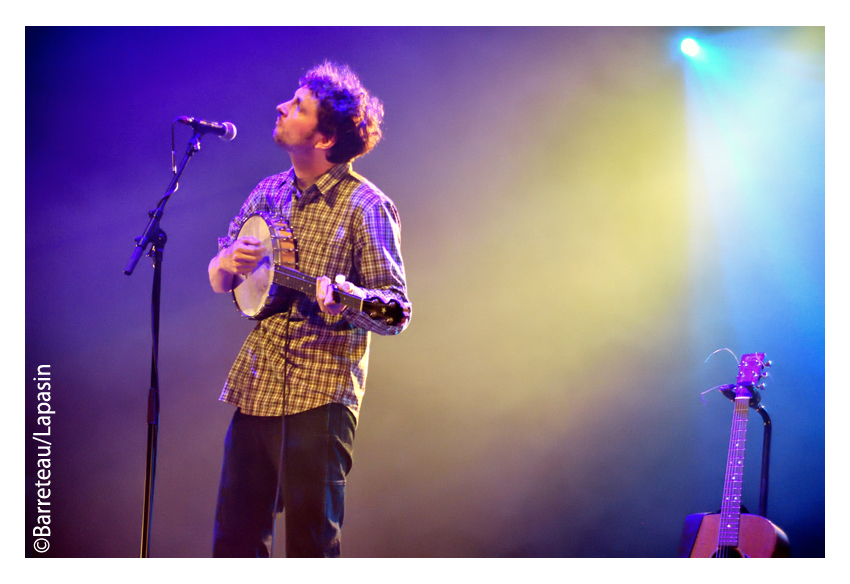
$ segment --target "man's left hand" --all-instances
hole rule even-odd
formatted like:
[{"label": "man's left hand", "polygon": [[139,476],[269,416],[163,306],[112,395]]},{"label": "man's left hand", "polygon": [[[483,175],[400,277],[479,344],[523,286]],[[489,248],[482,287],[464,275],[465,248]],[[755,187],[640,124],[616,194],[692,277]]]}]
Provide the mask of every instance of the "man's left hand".
[{"label": "man's left hand", "polygon": [[[320,310],[326,314],[337,315],[341,313],[344,308],[343,303],[334,303],[333,292],[333,286],[330,279],[326,275],[317,279],[316,286],[316,296]],[[362,289],[347,281],[344,276],[338,275],[335,280],[338,288],[342,291],[362,298],[364,295]]]}]

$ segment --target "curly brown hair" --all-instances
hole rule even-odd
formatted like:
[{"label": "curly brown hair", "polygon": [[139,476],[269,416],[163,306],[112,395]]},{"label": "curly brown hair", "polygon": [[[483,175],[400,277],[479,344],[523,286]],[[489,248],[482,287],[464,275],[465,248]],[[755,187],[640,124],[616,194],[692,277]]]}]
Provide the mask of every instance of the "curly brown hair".
[{"label": "curly brown hair", "polygon": [[381,125],[383,118],[383,103],[376,97],[371,95],[362,85],[356,74],[346,65],[326,61],[309,71],[299,80],[299,84],[308,88],[319,103],[317,130],[327,137],[333,137],[337,140],[328,153],[327,160],[334,163],[347,162],[368,153],[382,137]]}]

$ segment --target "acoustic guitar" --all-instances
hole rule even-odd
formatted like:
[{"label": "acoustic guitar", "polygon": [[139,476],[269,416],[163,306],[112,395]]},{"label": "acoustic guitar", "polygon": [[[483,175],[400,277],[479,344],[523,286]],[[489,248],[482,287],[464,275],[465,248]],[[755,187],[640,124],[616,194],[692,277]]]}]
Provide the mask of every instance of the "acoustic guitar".
[{"label": "acoustic guitar", "polygon": [[[764,384],[757,385],[766,374],[763,368],[770,367],[770,361],[766,362],[764,352],[742,355],[736,385],[722,388],[724,394],[734,399],[734,411],[721,508],[719,513],[703,515],[689,556],[697,558],[718,558],[741,557],[763,558],[774,557],[790,557],[787,534],[763,516],[741,512],[741,503],[748,410],[751,404],[757,406],[759,399],[757,388],[763,388]],[[688,517],[690,521],[699,520],[699,514]]]}]

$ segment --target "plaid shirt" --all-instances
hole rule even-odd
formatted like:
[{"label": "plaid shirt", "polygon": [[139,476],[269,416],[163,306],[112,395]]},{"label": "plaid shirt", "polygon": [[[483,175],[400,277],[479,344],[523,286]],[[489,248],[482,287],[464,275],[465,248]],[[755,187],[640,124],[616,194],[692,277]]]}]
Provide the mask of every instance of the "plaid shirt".
[{"label": "plaid shirt", "polygon": [[[287,312],[278,313],[261,320],[246,339],[229,373],[220,400],[238,406],[245,414],[259,416],[281,416],[284,392],[286,396],[285,414],[290,415],[332,403],[344,404],[357,418],[364,393],[371,331],[386,335],[398,334],[408,325],[409,318],[392,327],[346,307],[341,314],[333,316],[321,312],[315,299],[297,293],[288,323]],[[376,297],[385,302],[395,300],[409,311],[404,270],[400,249],[400,220],[393,202],[372,184],[352,171],[350,162],[334,166],[302,194],[296,187],[294,169],[265,179],[254,189],[229,227],[228,236],[219,239],[220,252],[234,243],[243,222],[251,213],[266,212],[288,219],[297,245],[299,271],[313,277],[344,275],[349,281],[365,290],[368,297]]]}]

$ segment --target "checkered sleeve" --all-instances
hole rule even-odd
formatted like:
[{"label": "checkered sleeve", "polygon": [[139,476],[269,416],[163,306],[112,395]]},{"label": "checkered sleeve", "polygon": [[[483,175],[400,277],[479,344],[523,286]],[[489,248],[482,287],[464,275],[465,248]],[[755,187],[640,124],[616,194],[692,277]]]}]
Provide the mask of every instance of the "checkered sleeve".
[{"label": "checkered sleeve", "polygon": [[230,222],[227,234],[227,236],[218,238],[219,253],[233,244],[236,240],[242,225],[248,216],[259,211],[263,211],[272,208],[275,192],[281,181],[281,175],[274,175],[263,180],[254,188],[242,206],[239,212]]},{"label": "checkered sleeve", "polygon": [[381,321],[374,320],[364,313],[345,308],[343,315],[349,323],[356,327],[384,335],[395,335],[403,331],[409,325],[412,306],[407,297],[407,288],[404,268],[401,252],[401,227],[399,215],[393,203],[387,197],[378,197],[363,208],[355,239],[355,263],[360,275],[360,285],[364,290],[367,298],[375,298],[385,303],[396,302],[402,307],[406,316],[400,323],[390,326]]}]

